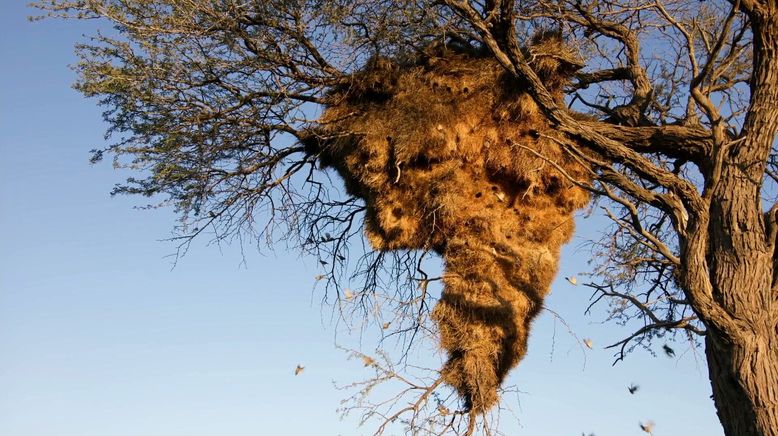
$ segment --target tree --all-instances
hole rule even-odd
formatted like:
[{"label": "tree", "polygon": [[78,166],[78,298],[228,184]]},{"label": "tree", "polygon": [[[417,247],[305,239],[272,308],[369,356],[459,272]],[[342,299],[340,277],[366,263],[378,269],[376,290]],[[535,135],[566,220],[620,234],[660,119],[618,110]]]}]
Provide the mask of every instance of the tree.
[{"label": "tree", "polygon": [[[167,197],[158,205],[172,205],[180,214],[181,248],[208,228],[220,239],[249,233],[257,237],[286,237],[320,259],[330,272],[323,279],[336,290],[343,268],[358,272],[369,291],[343,297],[360,299],[365,310],[378,298],[383,269],[392,272],[393,310],[405,315],[393,328],[410,336],[438,334],[450,358],[438,377],[426,384],[403,378],[391,365],[360,355],[384,377],[401,378],[417,401],[385,416],[382,428],[407,414],[408,427],[474,432],[476,418],[494,406],[503,376],[523,356],[523,338],[548,286],[560,246],[573,230],[569,218],[592,194],[615,223],[612,234],[600,241],[596,281],[590,284],[598,298],[612,299],[615,318],[639,318],[644,325],[617,344],[619,359],[634,346],[670,331],[701,337],[704,342],[716,408],[727,435],[778,435],[778,278],[776,264],[778,158],[775,148],[778,114],[778,4],[773,0],[623,0],[347,1],[54,0],[37,4],[54,16],[107,19],[114,27],[79,46],[79,91],[101,99],[114,144],[93,154],[95,161],[112,152],[116,164],[137,169],[140,175],[115,188],[114,193]],[[429,253],[446,259],[445,289],[429,324],[432,301],[423,267]],[[351,260],[348,241],[361,235],[363,226],[375,251]],[[435,394],[446,383],[462,398],[462,408],[448,409]],[[345,179],[346,195],[333,190],[327,167]],[[260,211],[267,213],[268,222],[254,222]],[[431,408],[431,419],[416,419]]]}]

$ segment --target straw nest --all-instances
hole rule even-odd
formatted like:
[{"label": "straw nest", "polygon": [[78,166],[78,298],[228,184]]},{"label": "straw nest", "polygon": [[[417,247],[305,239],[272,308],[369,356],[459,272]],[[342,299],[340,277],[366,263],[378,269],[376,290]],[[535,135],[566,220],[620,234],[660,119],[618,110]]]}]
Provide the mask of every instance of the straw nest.
[{"label": "straw nest", "polygon": [[[538,313],[557,269],[560,247],[570,239],[574,229],[573,212],[587,204],[589,195],[574,185],[556,168],[562,168],[568,175],[585,181],[588,171],[549,138],[554,133],[522,82],[510,77],[493,59],[471,52],[439,48],[431,54],[404,64],[375,58],[347,84],[330,92],[328,105],[306,143],[310,153],[318,155],[323,166],[333,168],[343,177],[348,192],[366,202],[365,228],[368,240],[376,250],[432,249],[445,259],[444,291],[431,315],[439,327],[441,347],[449,354],[442,372],[444,381],[459,391],[467,409],[481,414],[497,403],[500,383],[525,354],[530,323]],[[526,50],[536,72],[559,100],[567,79],[578,67],[560,39],[543,33]]]}]

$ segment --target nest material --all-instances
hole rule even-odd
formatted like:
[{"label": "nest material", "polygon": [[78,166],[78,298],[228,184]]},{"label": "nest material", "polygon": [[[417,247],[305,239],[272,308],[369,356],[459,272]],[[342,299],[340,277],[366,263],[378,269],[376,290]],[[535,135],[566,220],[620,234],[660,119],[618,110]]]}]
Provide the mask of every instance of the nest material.
[{"label": "nest material", "polygon": [[[574,229],[573,213],[588,203],[588,194],[568,181],[554,166],[562,167],[572,178],[587,179],[587,171],[548,137],[554,133],[521,82],[509,77],[494,60],[467,53],[442,52],[403,66],[384,60],[373,60],[365,70],[354,75],[353,82],[334,91],[309,145],[324,166],[334,167],[344,179],[348,192],[365,200],[367,209],[365,225],[368,240],[376,250],[433,249],[445,259],[444,291],[432,314],[440,330],[440,345],[450,356],[442,371],[444,380],[458,391],[468,408],[482,414],[497,403],[500,384],[525,353],[531,320],[537,315],[557,269],[560,246],[570,239]],[[563,84],[577,66],[564,60],[561,41],[537,40],[527,51],[540,77],[561,101]]]}]

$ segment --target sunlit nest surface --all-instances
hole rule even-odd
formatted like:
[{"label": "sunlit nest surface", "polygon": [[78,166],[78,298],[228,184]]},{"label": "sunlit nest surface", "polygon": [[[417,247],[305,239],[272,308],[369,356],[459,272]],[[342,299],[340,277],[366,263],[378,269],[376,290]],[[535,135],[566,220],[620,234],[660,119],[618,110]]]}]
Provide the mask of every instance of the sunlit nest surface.
[{"label": "sunlit nest surface", "polygon": [[[323,166],[334,168],[342,177],[349,193],[366,201],[365,226],[368,240],[376,250],[431,249],[445,259],[444,291],[432,314],[440,333],[440,344],[449,357],[442,371],[444,381],[459,391],[467,409],[482,414],[497,403],[500,384],[525,353],[530,323],[539,311],[557,269],[560,247],[571,238],[574,228],[573,213],[589,201],[587,192],[571,183],[561,170],[574,179],[587,180],[587,170],[550,138],[554,133],[521,81],[511,78],[492,58],[441,48],[433,54],[402,64],[375,58],[348,83],[334,91],[307,145],[310,152],[318,155]],[[559,38],[539,37],[527,51],[533,67],[556,98],[561,100],[563,85],[578,66],[565,58],[566,52]]]}]

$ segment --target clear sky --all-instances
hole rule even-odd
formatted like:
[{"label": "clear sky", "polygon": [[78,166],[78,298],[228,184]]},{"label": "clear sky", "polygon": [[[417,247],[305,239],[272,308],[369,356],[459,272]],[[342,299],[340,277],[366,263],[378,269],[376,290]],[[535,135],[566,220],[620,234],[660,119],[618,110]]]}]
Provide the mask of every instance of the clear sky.
[{"label": "clear sky", "polygon": [[[25,1],[0,0],[0,289],[0,436],[151,436],[342,435],[371,434],[372,426],[359,427],[356,418],[341,419],[336,411],[345,395],[333,387],[333,381],[346,385],[368,371],[336,348],[336,344],[372,352],[376,334],[349,335],[343,326],[331,322],[331,308],[320,308],[321,290],[315,289],[316,261],[278,247],[275,252],[258,253],[247,246],[245,266],[238,246],[207,246],[203,239],[173,269],[168,255],[175,247],[164,241],[176,219],[170,210],[141,211],[132,208],[145,203],[139,198],[109,198],[108,191],[126,175],[113,170],[110,161],[90,167],[88,149],[102,146],[104,126],[100,121],[100,109],[69,88],[75,76],[66,66],[74,62],[72,45],[90,30],[91,23],[51,21],[28,23]],[[506,434],[564,436],[594,433],[598,436],[640,435],[639,421],[655,420],[655,435],[723,435],[715,415],[702,353],[677,344],[678,359],[639,350],[612,368],[612,352],[601,347],[628,332],[613,324],[600,324],[604,312],[583,316],[589,294],[583,287],[570,285],[562,277],[586,272],[586,239],[595,237],[597,220],[581,220],[576,238],[563,252],[561,271],[546,305],[561,315],[580,338],[592,337],[595,349],[583,352],[573,336],[547,312],[535,323],[528,356],[508,380],[522,390],[517,398],[507,398],[517,417],[503,416]],[[632,382],[642,386],[635,396],[626,391]],[[293,375],[297,363],[307,367],[300,376]]]}]

